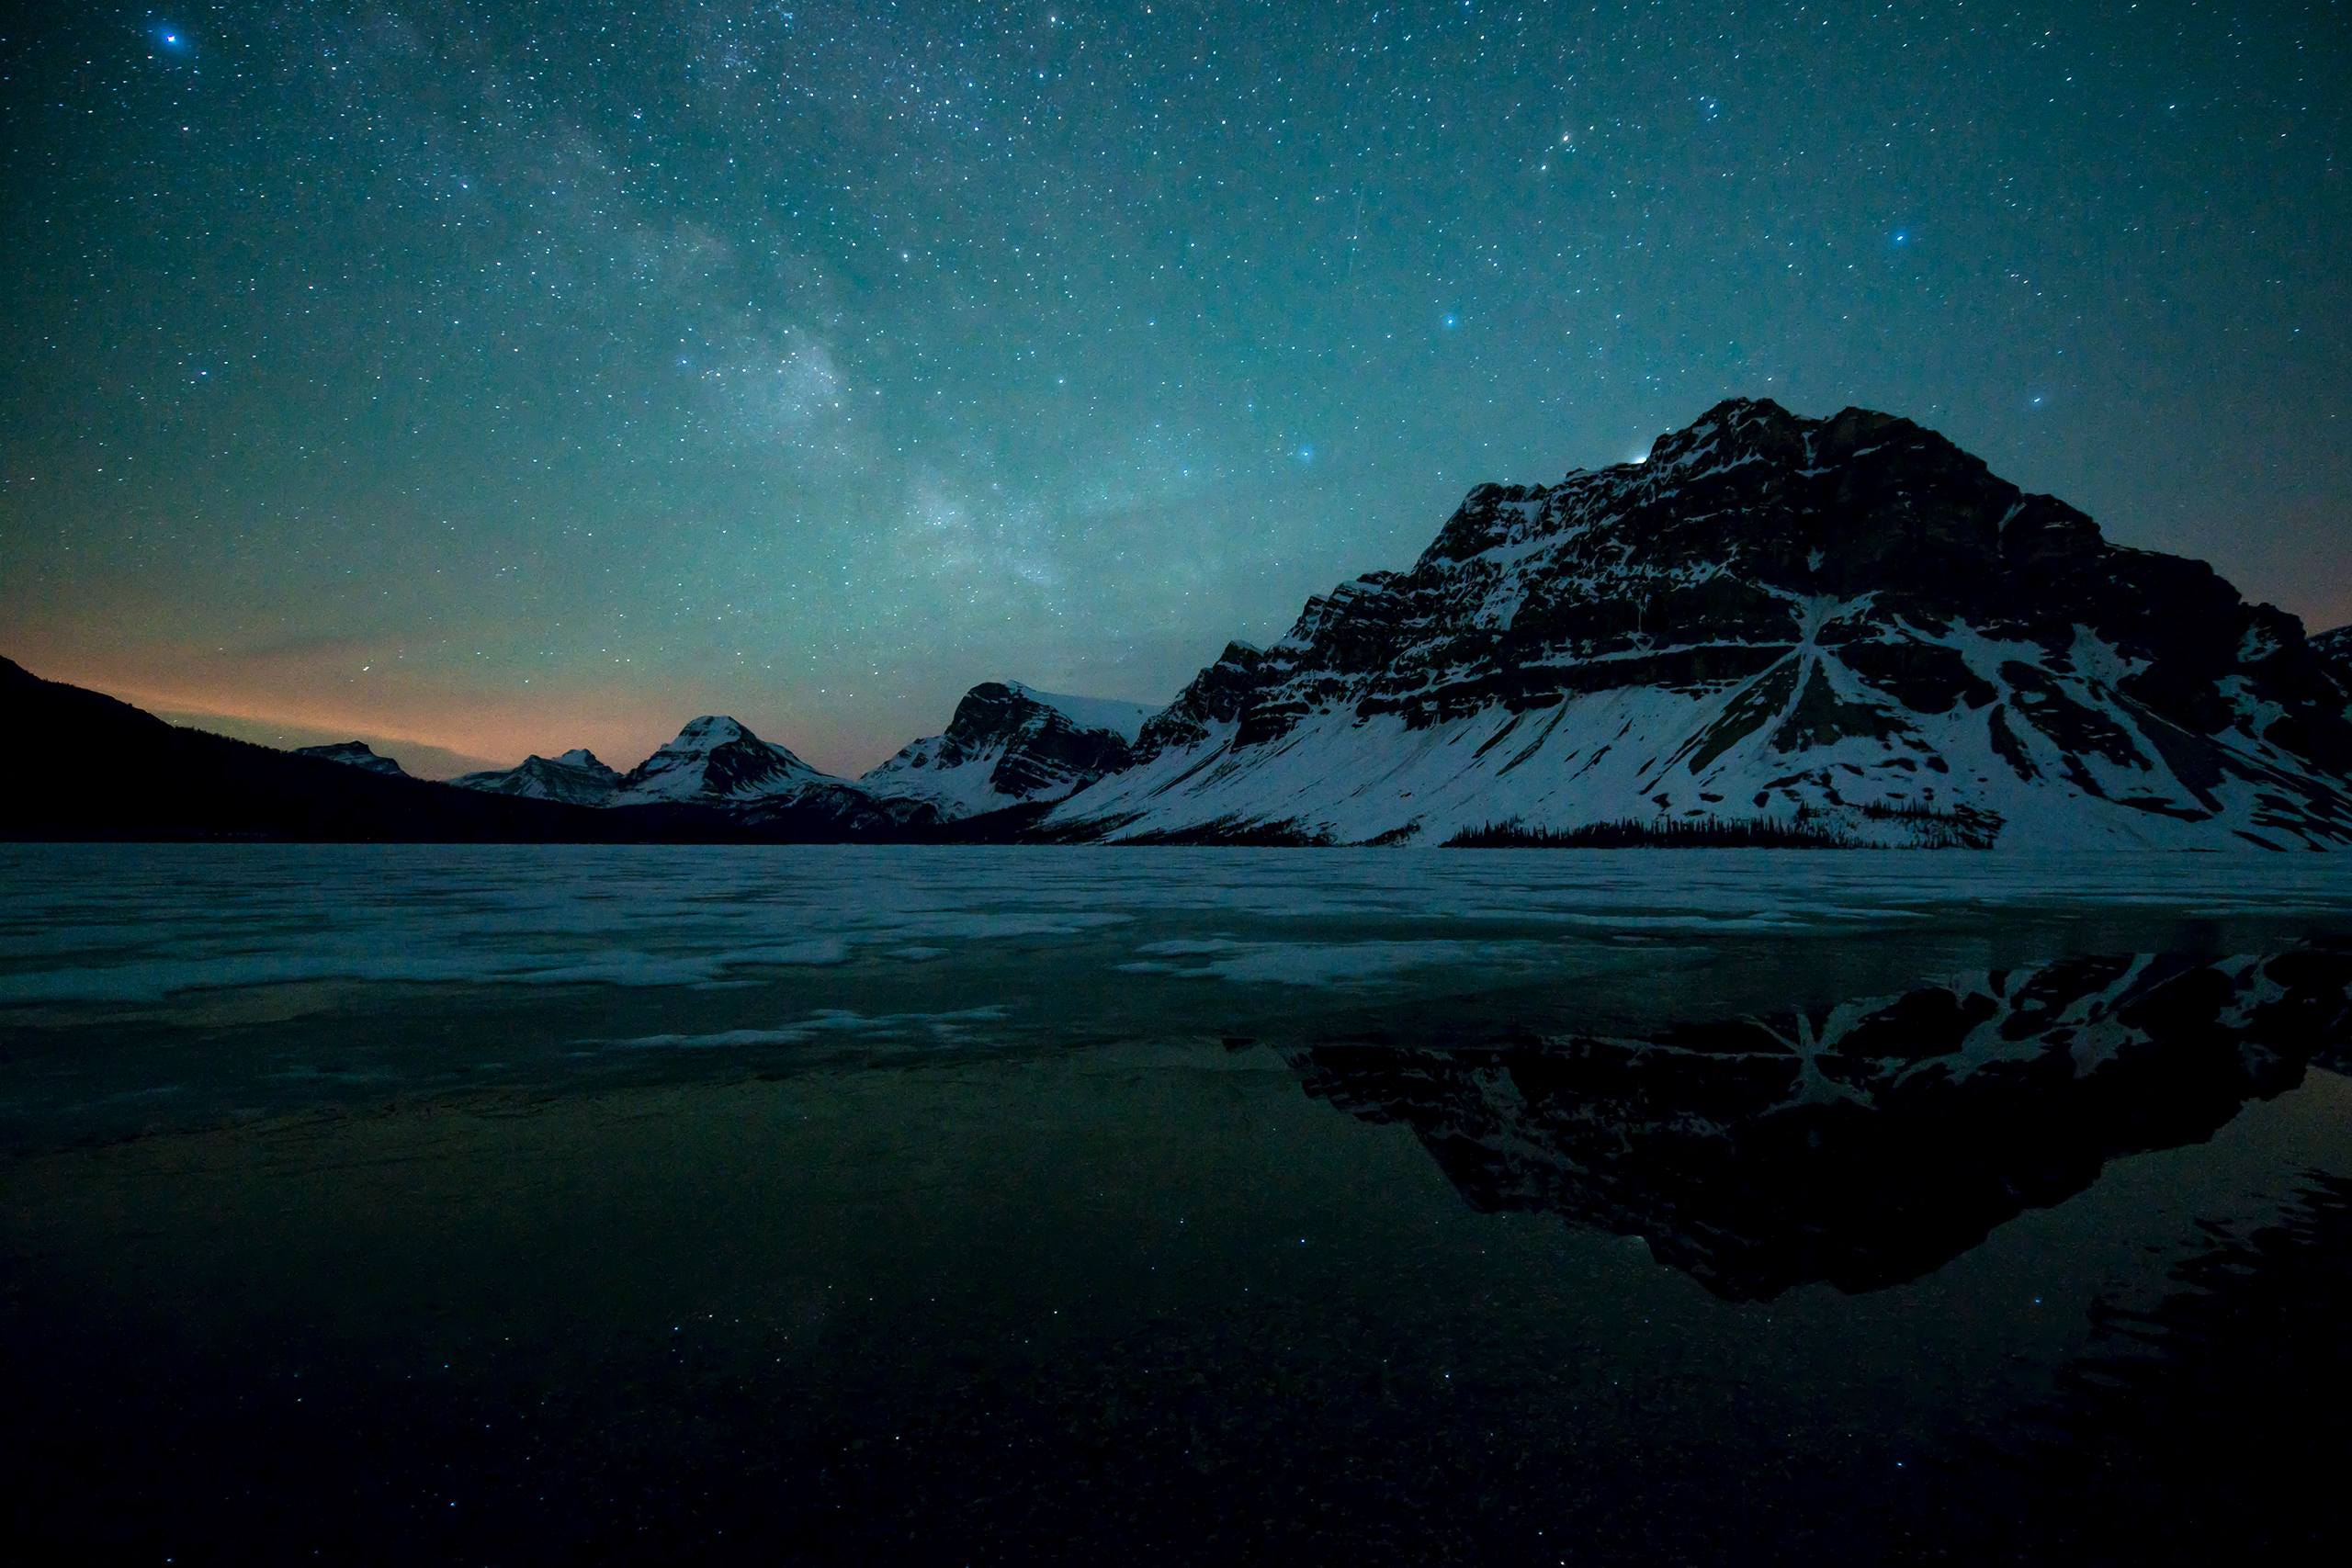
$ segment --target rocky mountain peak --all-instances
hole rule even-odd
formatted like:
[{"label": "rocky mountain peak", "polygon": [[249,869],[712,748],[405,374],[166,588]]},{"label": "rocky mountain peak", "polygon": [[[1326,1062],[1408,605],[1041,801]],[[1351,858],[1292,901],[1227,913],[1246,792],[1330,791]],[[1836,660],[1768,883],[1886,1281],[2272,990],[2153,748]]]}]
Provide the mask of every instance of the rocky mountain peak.
[{"label": "rocky mountain peak", "polygon": [[612,804],[620,785],[620,775],[585,749],[572,749],[553,759],[533,754],[514,769],[467,773],[449,782],[458,786],[485,792],[582,805],[601,806]]},{"label": "rocky mountain peak", "polygon": [[1565,828],[1605,819],[1690,823],[1740,816],[1838,825],[1865,840],[1905,841],[1929,818],[1967,841],[2352,843],[2352,730],[2336,680],[2289,615],[2251,604],[2202,563],[2112,546],[2080,511],[1999,479],[1982,460],[1908,420],[1860,408],[1808,419],[1767,400],[1730,400],[1655,443],[1647,461],[1570,473],[1556,485],[1479,485],[1408,570],[1362,576],[1308,602],[1288,635],[1266,650],[1234,643],[1141,731],[1136,767],[1090,788],[1055,813],[1057,828],[1136,834],[1245,831],[1351,841],[1449,835],[1487,822]]},{"label": "rocky mountain peak", "polygon": [[350,741],[296,748],[293,754],[322,759],[390,776],[409,776],[395,760],[374,752],[369,745],[361,741]]},{"label": "rocky mountain peak", "polygon": [[1799,419],[1772,400],[1735,398],[1719,402],[1685,428],[1658,434],[1640,467],[1656,467],[1662,470],[1707,454],[1726,457],[1744,453],[1788,452],[1801,446],[1809,422]]},{"label": "rocky mountain peak", "polygon": [[1143,726],[1135,750],[1138,760],[1201,743],[1222,727],[1236,723],[1267,661],[1266,651],[1252,644],[1237,640],[1228,643],[1219,658],[1193,679],[1172,703]]},{"label": "rocky mountain peak", "polygon": [[691,802],[705,804],[736,802],[796,794],[813,784],[841,785],[782,747],[764,740],[731,716],[705,715],[689,721],[673,739],[620,779],[618,798],[622,803]]},{"label": "rocky mountain peak", "polygon": [[1008,680],[976,684],[960,699],[945,732],[913,742],[862,777],[859,784],[884,798],[928,801],[947,817],[967,817],[1012,806],[1055,801],[1130,763],[1130,743],[1150,710],[1140,705],[1051,694]]},{"label": "rocky mountain peak", "polygon": [[727,716],[705,715],[690,719],[666,749],[684,751],[707,750],[713,747],[749,740],[757,742],[758,738],[738,720]]},{"label": "rocky mountain peak", "polygon": [[2352,625],[2312,635],[2308,638],[2307,647],[2321,667],[2337,680],[2352,684]]},{"label": "rocky mountain peak", "polygon": [[999,685],[1017,698],[1055,712],[1078,729],[1107,730],[1132,743],[1141,727],[1158,709],[1156,705],[1050,692],[1012,681],[985,682],[983,686]]},{"label": "rocky mountain peak", "polygon": [[2347,721],[2352,721],[2352,625],[2315,635],[2309,639],[2308,648],[2321,672],[2333,685],[2344,702],[2343,712]]}]

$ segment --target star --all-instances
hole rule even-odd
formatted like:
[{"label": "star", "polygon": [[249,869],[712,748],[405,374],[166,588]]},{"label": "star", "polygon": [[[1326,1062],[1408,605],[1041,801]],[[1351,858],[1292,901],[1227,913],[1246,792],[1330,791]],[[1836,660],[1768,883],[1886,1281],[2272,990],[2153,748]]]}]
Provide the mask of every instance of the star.
[{"label": "star", "polygon": [[[192,648],[333,649],[357,625],[415,637],[416,655],[387,668],[435,735],[505,748],[477,695],[532,677],[554,751],[625,709],[628,748],[675,734],[674,701],[793,713],[824,761],[854,773],[943,722],[976,663],[1138,702],[1172,695],[1224,638],[1276,636],[1306,596],[1367,570],[1404,567],[1466,488],[1639,459],[1629,433],[1677,428],[1726,396],[1774,396],[1812,415],[1856,404],[1954,428],[1996,471],[2025,475],[2062,419],[2081,446],[2052,480],[2126,544],[2166,528],[2247,589],[2324,626],[2352,619],[2347,280],[2310,248],[2343,205],[2326,137],[2277,134],[2341,120],[2346,90],[2291,49],[2243,50],[2226,7],[2173,7],[2161,49],[2115,6],[2029,47],[1939,8],[1896,7],[1862,30],[1789,8],[1498,6],[1411,0],[1335,24],[1307,6],[801,6],[797,0],[530,7],[530,26],[490,26],[491,7],[309,3],[156,0],[101,22],[119,76],[86,45],[96,6],[33,6],[11,50],[31,153],[12,163],[17,270],[62,282],[12,300],[11,434],[0,470],[0,654],[71,670]],[[2152,412],[2079,390],[2133,385],[2157,336],[2199,392]],[[260,711],[312,656],[255,653],[222,679],[224,705]],[[733,661],[739,626],[775,655],[765,684],[702,683],[701,660]],[[2086,61],[2116,61],[2109,115],[2072,114]],[[2062,391],[2017,389],[2047,366]]]}]

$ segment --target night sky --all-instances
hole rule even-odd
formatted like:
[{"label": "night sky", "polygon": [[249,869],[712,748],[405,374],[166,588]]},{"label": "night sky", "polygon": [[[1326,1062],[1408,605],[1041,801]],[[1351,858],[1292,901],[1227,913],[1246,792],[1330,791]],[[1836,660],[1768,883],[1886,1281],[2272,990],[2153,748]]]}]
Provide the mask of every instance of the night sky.
[{"label": "night sky", "polygon": [[2351,9],[2345,5],[1390,5],[335,4],[144,8],[56,3],[14,8],[0,49],[0,654],[219,729],[289,742],[365,736],[424,773],[585,744],[627,767],[697,711],[730,712],[822,766],[854,772],[944,723],[963,689],[990,676],[1137,701],[1165,699],[1228,638],[1278,637],[1304,597],[1363,570],[1408,565],[1468,486],[1624,460],[1727,394],[1767,395],[1816,415],[1859,402],[1934,424],[2016,481],[2083,505],[2120,542],[2196,555],[2319,627],[2352,618]]}]

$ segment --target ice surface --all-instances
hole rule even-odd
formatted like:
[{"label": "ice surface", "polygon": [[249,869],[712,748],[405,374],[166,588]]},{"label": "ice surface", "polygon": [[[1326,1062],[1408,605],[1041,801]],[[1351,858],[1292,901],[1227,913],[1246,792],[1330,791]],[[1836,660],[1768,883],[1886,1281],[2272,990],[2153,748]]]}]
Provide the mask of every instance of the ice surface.
[{"label": "ice surface", "polygon": [[[2352,874],[2329,856],[2264,861],[2179,854],[1924,854],[1914,852],[1454,852],[1419,856],[1354,851],[768,847],[489,848],[303,846],[0,847],[0,1004],[155,1001],[182,992],[331,980],[465,986],[709,987],[778,969],[924,963],[962,955],[1009,964],[1065,945],[1099,949],[1104,972],[1139,963],[1242,980],[1392,973],[1478,957],[1518,963],[1532,933],[1713,940],[1745,934],[1883,928],[1952,908],[2151,907],[2211,918],[2240,910],[2285,918],[2352,907]],[[1224,929],[1172,937],[1165,927],[1206,918]],[[1124,942],[1104,940],[1136,921],[1149,934]],[[1331,921],[1384,928],[1334,933]]]},{"label": "ice surface", "polygon": [[2352,934],[2352,874],[2340,857],[1882,852],[1498,851],[833,847],[0,846],[0,1141],[106,1135],[379,1097],[516,1084],[559,1091],[587,1075],[672,1076],[867,1054],[877,1065],[970,1053],[1057,1053],[1096,1045],[1405,1033],[1443,1043],[1494,1027],[1614,1022],[1808,1005],[2075,952],[2268,951],[2322,933]]},{"label": "ice surface", "polygon": [[975,1025],[1001,1021],[1006,1010],[1000,1007],[983,1007],[947,1012],[869,1016],[852,1010],[820,1010],[789,1024],[763,1029],[741,1029],[703,1033],[662,1033],[628,1038],[616,1043],[647,1047],[716,1047],[747,1045],[801,1044],[826,1035],[887,1035],[899,1038],[910,1032],[925,1034],[941,1044],[956,1043],[969,1037]]},{"label": "ice surface", "polygon": [[[1482,942],[1442,940],[1332,942],[1210,941],[1154,942],[1136,950],[1150,956],[1117,965],[1123,973],[1221,978],[1233,981],[1302,986],[1348,986],[1373,983],[1410,971],[1477,961],[1492,964],[1535,964],[1556,954],[1556,950],[1541,943],[1521,942]],[[1160,956],[1207,959],[1198,964],[1169,962]]]}]

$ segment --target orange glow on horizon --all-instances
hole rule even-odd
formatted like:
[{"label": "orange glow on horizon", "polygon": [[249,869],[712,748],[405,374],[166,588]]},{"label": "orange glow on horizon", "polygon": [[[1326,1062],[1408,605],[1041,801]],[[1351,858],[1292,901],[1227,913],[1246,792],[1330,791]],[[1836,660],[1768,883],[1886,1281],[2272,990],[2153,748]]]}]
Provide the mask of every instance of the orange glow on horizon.
[{"label": "orange glow on horizon", "polygon": [[[424,776],[515,765],[530,753],[552,756],[582,746],[624,772],[669,740],[697,712],[728,712],[728,705],[697,705],[691,691],[621,690],[550,683],[544,694],[480,694],[451,690],[412,670],[389,671],[355,693],[345,676],[326,676],[316,665],[270,659],[249,660],[210,654],[185,660],[177,673],[137,655],[119,660],[62,652],[58,658],[21,660],[39,677],[85,687],[203,728],[209,719],[247,728],[243,739],[256,739],[255,728],[306,732],[288,744],[350,739],[432,749],[462,765],[453,769],[435,759],[410,770]],[[737,716],[765,738],[787,747],[820,769],[840,773],[839,758],[868,750],[862,738],[820,722],[787,732],[751,712]]]}]

